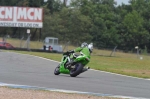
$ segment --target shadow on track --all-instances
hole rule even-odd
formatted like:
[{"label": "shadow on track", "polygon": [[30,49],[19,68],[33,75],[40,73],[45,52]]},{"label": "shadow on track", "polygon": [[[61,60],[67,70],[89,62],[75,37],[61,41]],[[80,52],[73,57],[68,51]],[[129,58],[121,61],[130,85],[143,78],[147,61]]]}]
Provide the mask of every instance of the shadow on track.
[{"label": "shadow on track", "polygon": [[76,78],[86,78],[88,77],[83,77],[79,76],[75,77],[71,77],[70,75],[60,74],[61,75],[56,75],[56,77],[59,76],[63,77]]}]

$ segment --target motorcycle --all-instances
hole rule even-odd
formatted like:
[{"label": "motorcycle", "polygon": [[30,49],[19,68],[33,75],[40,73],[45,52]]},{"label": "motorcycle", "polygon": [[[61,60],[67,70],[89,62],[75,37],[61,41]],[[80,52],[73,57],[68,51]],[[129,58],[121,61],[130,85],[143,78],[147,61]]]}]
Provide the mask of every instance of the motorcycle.
[{"label": "motorcycle", "polygon": [[[75,53],[65,53],[67,54],[63,54],[63,56],[61,60],[61,63],[55,68],[54,73],[56,75],[58,75],[62,73],[63,74],[70,74],[71,77],[75,77],[84,72],[88,70],[90,68],[84,68],[89,62],[90,61],[89,57],[88,57],[85,55],[81,53],[80,55],[79,55]],[[73,61],[74,61],[76,62],[72,65],[68,63],[72,62]]]}]

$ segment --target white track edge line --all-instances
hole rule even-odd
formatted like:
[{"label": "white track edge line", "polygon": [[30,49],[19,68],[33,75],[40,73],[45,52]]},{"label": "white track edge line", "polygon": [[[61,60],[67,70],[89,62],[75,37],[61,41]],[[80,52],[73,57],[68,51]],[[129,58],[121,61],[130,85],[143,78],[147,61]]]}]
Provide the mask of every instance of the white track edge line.
[{"label": "white track edge line", "polygon": [[[0,86],[5,86],[15,88],[19,88],[19,85],[21,89],[21,86],[28,87],[28,89],[33,89],[33,88],[37,90],[39,89],[51,91],[59,92],[72,93],[83,94],[96,95],[104,97],[103,96],[118,98],[122,98],[135,99],[147,99],[149,98],[145,98],[139,97],[141,98],[126,96],[117,95],[103,94],[99,93],[85,92],[78,91],[66,90],[61,89],[47,88],[43,88],[32,86],[20,85],[12,84],[0,83]],[[103,71],[91,69],[91,70],[101,72],[112,74],[117,75],[128,77],[139,79],[146,80],[150,80],[150,79],[146,79],[134,77],[124,75],[113,73]],[[43,59],[50,61],[51,61],[55,62],[60,63],[60,62],[53,60],[45,58],[38,56],[26,54],[18,53],[14,52],[10,52],[10,53],[14,53],[23,55],[27,55],[32,56]],[[24,89],[26,89],[25,87]]]},{"label": "white track edge line", "polygon": [[[89,70],[91,70],[99,72],[101,72],[109,74],[117,75],[126,77],[138,79],[150,81],[150,79],[147,79],[135,77],[125,75],[114,73],[104,71],[92,69]],[[15,52],[11,52],[9,53],[14,53],[23,55],[27,55],[32,56],[43,59],[54,62],[60,63],[60,62],[50,59],[45,58],[38,56],[28,54],[24,54]],[[9,52],[9,51],[8,50],[8,52]]]},{"label": "white track edge line", "polygon": [[86,92],[78,91],[68,90],[58,89],[52,88],[48,88],[33,86],[21,85],[13,84],[1,83],[0,81],[0,86],[2,87],[15,88],[13,89],[17,88],[26,89],[41,90],[50,91],[57,92],[72,93],[78,94],[91,95],[104,97],[108,97],[121,98],[136,99],[147,99],[149,98],[145,98],[139,97],[140,98],[136,97],[124,96],[118,95],[104,94],[100,93]]}]

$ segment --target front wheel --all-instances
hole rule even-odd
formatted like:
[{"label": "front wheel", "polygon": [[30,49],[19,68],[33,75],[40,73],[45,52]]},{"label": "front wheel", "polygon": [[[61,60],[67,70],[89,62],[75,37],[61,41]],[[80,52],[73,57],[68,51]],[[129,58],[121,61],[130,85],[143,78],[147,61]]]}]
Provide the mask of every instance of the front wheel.
[{"label": "front wheel", "polygon": [[77,68],[70,70],[70,75],[71,77],[75,77],[81,73],[83,68],[83,66],[80,62],[78,65],[77,63],[75,67]]},{"label": "front wheel", "polygon": [[55,68],[54,73],[55,75],[59,75],[60,74],[59,69],[60,69],[60,65],[59,65]]}]

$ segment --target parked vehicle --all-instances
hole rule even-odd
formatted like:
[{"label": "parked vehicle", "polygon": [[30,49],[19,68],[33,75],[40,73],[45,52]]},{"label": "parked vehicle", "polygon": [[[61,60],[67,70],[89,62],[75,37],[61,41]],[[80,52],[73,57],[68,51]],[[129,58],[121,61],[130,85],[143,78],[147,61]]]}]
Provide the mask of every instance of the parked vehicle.
[{"label": "parked vehicle", "polygon": [[5,49],[14,49],[14,46],[13,46],[9,43],[2,41],[0,43],[0,48]]},{"label": "parked vehicle", "polygon": [[62,46],[58,44],[58,38],[50,37],[46,37],[44,41],[43,48],[45,50],[53,51],[62,52]]}]

